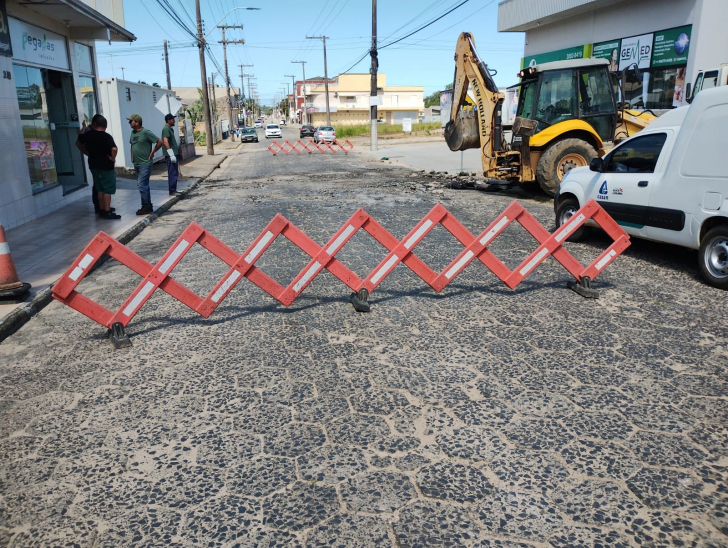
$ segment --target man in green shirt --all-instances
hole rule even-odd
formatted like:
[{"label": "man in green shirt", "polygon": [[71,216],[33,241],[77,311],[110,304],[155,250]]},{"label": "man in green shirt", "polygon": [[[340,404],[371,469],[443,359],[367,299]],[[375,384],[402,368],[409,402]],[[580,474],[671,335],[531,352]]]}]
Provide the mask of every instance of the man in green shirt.
[{"label": "man in green shirt", "polygon": [[131,159],[136,171],[138,188],[141,196],[141,208],[135,213],[138,215],[145,215],[153,212],[149,184],[152,168],[154,155],[163,145],[162,141],[150,131],[142,127],[142,117],[136,113],[127,118],[129,121],[132,131],[130,138],[131,150]]},{"label": "man in green shirt", "polygon": [[162,129],[161,135],[164,146],[163,151],[168,172],[168,187],[170,196],[178,196],[182,195],[177,190],[177,183],[179,175],[177,153],[178,155],[178,146],[173,129],[175,122],[175,117],[171,114],[165,115],[165,125]]}]

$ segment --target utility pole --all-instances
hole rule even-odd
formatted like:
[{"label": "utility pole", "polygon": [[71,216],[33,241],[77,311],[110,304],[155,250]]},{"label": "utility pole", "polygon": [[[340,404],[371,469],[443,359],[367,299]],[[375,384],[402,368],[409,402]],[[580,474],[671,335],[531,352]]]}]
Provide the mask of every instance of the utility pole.
[{"label": "utility pole", "polygon": [[227,41],[225,38],[225,33],[226,29],[243,29],[243,25],[217,25],[222,31],[222,41],[218,42],[223,45],[224,59],[225,77],[227,96],[227,111],[229,127],[229,132],[231,141],[234,141],[232,110],[232,103],[230,95],[230,80],[229,76],[226,49],[227,44],[244,44],[244,39]]},{"label": "utility pole", "polygon": [[216,88],[215,79],[218,74],[212,71],[211,76],[211,86],[213,98],[213,119],[216,123],[217,113],[216,93],[215,86]]},{"label": "utility pole", "polygon": [[295,111],[297,108],[297,101],[298,97],[296,88],[295,83],[295,75],[283,75],[286,77],[291,77],[292,81],[293,90],[294,102],[293,114],[295,115]]},{"label": "utility pole", "polygon": [[289,97],[290,93],[290,88],[289,84],[285,81],[284,85],[286,85],[286,90],[285,88],[286,94],[286,100],[288,107],[288,115],[289,121],[290,123],[291,113],[291,109]]},{"label": "utility pole", "polygon": [[[164,55],[166,71],[167,85],[167,89],[171,91],[171,80],[169,66],[168,45],[168,41],[164,39]],[[170,102],[169,98],[169,94],[166,94],[167,112],[171,114]]]},{"label": "utility pole", "polygon": [[308,124],[308,119],[306,101],[306,86],[305,67],[306,61],[290,61],[293,63],[300,63],[302,67],[303,73],[303,83],[302,87],[303,101],[303,112],[304,114],[302,118],[302,124]]},{"label": "utility pole", "polygon": [[[243,79],[245,75],[244,67],[253,67],[253,64],[239,64],[240,69],[241,87],[242,99],[243,107],[241,108],[245,109],[245,100],[244,83]],[[243,118],[244,126],[247,125],[247,121],[246,112],[243,112]]]},{"label": "utility pole", "polygon": [[307,39],[321,39],[323,42],[324,66],[325,84],[326,113],[326,122],[327,126],[331,126],[330,117],[329,95],[328,76],[327,71],[326,48],[326,41],[327,37],[323,36],[314,37],[310,37],[306,36]]},{"label": "utility pole", "polygon": [[[248,89],[251,96],[251,98],[253,94],[251,90],[251,84],[250,80],[255,78],[254,75],[246,75],[248,85]],[[259,117],[261,115],[259,111],[258,114]]]},{"label": "utility pole", "polygon": [[207,155],[214,155],[214,147],[212,141],[212,127],[210,113],[210,109],[205,61],[205,41],[203,36],[200,4],[200,0],[195,0],[197,31],[197,43],[199,51],[201,80],[202,85],[203,105],[203,110],[205,121],[206,137]]},{"label": "utility pole", "polygon": [[378,64],[377,41],[377,21],[376,0],[372,0],[372,44],[370,53],[371,57],[370,115],[371,128],[370,151],[376,151],[378,147],[378,120],[377,105],[378,101],[377,78]]}]

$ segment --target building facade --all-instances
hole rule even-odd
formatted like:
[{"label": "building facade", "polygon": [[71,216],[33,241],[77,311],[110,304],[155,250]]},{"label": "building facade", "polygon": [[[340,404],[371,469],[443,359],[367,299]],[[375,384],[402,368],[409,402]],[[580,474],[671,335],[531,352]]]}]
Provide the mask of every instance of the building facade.
[{"label": "building facade", "polygon": [[697,70],[713,68],[728,61],[728,35],[725,31],[725,23],[728,19],[728,0],[503,0],[499,5],[498,30],[506,32],[525,32],[525,43],[522,67],[552,61],[593,57],[609,59],[612,72],[628,71],[624,87],[625,99],[632,108],[660,110],[684,105],[689,85],[693,83]]},{"label": "building facade", "polygon": [[[331,124],[340,125],[368,124],[370,120],[370,90],[371,76],[367,74],[340,74],[329,85],[329,100]],[[401,124],[403,118],[409,118],[415,123],[418,119],[420,112],[424,110],[424,88],[420,86],[386,86],[386,74],[380,72],[377,76],[377,85],[379,101],[378,110],[378,119],[389,124]],[[307,111],[309,123],[315,126],[326,124],[326,99],[324,84],[313,85],[307,80]]]},{"label": "building facade", "polygon": [[53,3],[1,1],[0,43],[0,138],[5,150],[3,176],[0,180],[0,223],[6,228],[11,228],[44,215],[70,202],[90,195],[89,184],[91,177],[81,153],[74,145],[80,126],[101,111],[99,100],[95,41],[133,41],[136,37],[124,29],[123,0],[106,0],[95,10],[95,0],[59,0]]}]

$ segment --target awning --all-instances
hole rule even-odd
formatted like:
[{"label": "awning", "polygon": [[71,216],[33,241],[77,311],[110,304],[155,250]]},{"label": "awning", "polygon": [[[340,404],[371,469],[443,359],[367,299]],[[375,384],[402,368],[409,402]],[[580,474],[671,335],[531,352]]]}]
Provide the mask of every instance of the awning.
[{"label": "awning", "polygon": [[69,27],[71,38],[82,40],[94,40],[124,42],[131,42],[136,40],[136,36],[104,15],[79,0],[52,0],[48,2],[23,2],[24,6],[42,15],[64,23]]}]

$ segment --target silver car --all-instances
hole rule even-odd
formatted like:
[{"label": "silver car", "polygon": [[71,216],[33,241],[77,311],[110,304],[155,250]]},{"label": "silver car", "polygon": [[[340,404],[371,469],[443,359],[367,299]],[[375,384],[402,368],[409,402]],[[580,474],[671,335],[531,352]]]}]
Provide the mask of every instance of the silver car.
[{"label": "silver car", "polygon": [[315,129],[313,139],[314,137],[314,142],[318,143],[323,141],[332,143],[336,142],[336,133],[333,127],[329,126],[320,126]]}]

